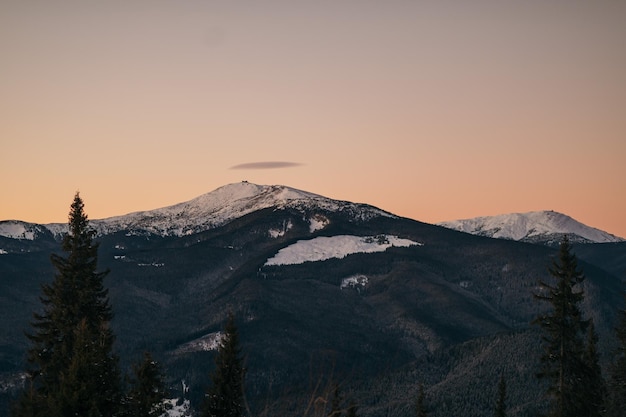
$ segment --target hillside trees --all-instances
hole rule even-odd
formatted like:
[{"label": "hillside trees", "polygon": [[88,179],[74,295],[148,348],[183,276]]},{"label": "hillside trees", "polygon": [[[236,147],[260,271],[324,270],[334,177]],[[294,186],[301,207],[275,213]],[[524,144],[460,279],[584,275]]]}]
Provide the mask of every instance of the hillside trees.
[{"label": "hillside trees", "polygon": [[82,200],[77,192],[74,198],[69,215],[69,232],[63,239],[62,248],[66,255],[52,254],[51,261],[56,270],[53,282],[42,286],[42,312],[34,314],[33,333],[27,335],[33,345],[28,352],[30,385],[18,402],[13,414],[17,416],[60,416],[73,415],[96,416],[112,416],[116,413],[121,395],[121,388],[117,357],[112,352],[114,337],[109,325],[113,315],[106,290],[103,286],[103,279],[109,271],[97,272],[98,246],[94,241],[94,231],[90,229]]},{"label": "hillside trees", "polygon": [[144,352],[143,360],[138,364],[133,365],[133,375],[131,378],[131,387],[124,400],[123,409],[123,415],[130,417],[161,417],[166,410],[165,402],[167,395],[163,376],[159,364],[154,360],[149,352]]},{"label": "hillside trees", "polygon": [[612,364],[610,376],[608,383],[609,396],[608,409],[610,417],[619,417],[623,415],[623,410],[626,404],[626,309],[619,311],[619,321],[616,330],[616,335],[618,343],[616,354]]},{"label": "hillside trees", "polygon": [[582,410],[585,416],[594,417],[599,417],[604,415],[604,411],[606,394],[606,388],[599,362],[599,355],[597,347],[598,338],[593,321],[590,321],[587,331],[587,337],[585,349],[583,353],[583,368],[585,375],[583,382],[587,384],[583,388],[585,408]]},{"label": "hillside trees", "polygon": [[541,368],[538,376],[549,381],[548,395],[552,398],[551,417],[571,417],[597,415],[601,407],[598,395],[590,387],[600,386],[602,382],[599,367],[594,369],[598,362],[593,327],[590,331],[589,342],[584,343],[590,321],[583,318],[580,306],[584,296],[582,289],[579,289],[585,278],[583,272],[578,268],[576,256],[572,254],[570,242],[565,237],[560,246],[558,256],[553,262],[549,272],[556,280],[555,284],[540,283],[546,291],[535,295],[539,300],[549,302],[552,307],[551,311],[538,317],[534,322],[544,330],[544,351],[541,357]]},{"label": "hillside trees", "polygon": [[506,417],[506,382],[504,378],[504,374],[502,373],[499,380],[498,387],[498,394],[494,413],[494,417]]},{"label": "hillside trees", "polygon": [[245,371],[243,367],[239,342],[239,337],[233,314],[230,313],[225,325],[223,338],[219,346],[215,363],[216,367],[211,375],[211,385],[207,391],[201,414],[202,417],[243,417],[245,408],[244,397],[244,383]]},{"label": "hillside trees", "polygon": [[416,402],[416,417],[425,417],[428,415],[427,414],[424,402],[425,402],[425,398],[424,387],[422,383],[420,383],[418,389],[418,396]]}]

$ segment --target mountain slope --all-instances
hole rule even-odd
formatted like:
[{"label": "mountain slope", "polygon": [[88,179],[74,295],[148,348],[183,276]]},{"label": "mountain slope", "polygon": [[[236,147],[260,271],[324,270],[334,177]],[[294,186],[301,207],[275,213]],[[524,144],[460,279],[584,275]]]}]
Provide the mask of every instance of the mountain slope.
[{"label": "mountain slope", "polygon": [[592,227],[583,224],[564,214],[552,211],[538,211],[534,212],[506,214],[443,222],[438,225],[459,231],[482,236],[535,243],[553,244],[559,242],[565,234],[572,242],[581,243],[608,243],[625,241],[624,239]]},{"label": "mountain slope", "polygon": [[[542,396],[534,376],[538,337],[528,323],[546,307],[537,303],[532,295],[556,251],[548,247],[474,236],[392,215],[367,205],[333,200],[285,187],[241,183],[228,185],[189,202],[157,210],[91,222],[99,228],[99,267],[111,271],[105,280],[116,316],[112,323],[118,342],[117,349],[124,369],[147,348],[163,364],[173,391],[185,380],[192,406],[201,403],[213,364],[215,343],[228,311],[235,313],[246,358],[248,401],[254,415],[302,416],[313,387],[332,379],[342,383],[342,392],[359,404],[359,415],[366,417],[385,415],[411,416],[418,382],[424,382],[434,417],[453,415],[480,416],[490,413],[495,392],[489,381],[497,381],[502,371],[506,372],[512,417],[533,416]],[[0,246],[8,252],[0,256],[0,413],[10,394],[9,384],[20,380],[32,312],[41,308],[40,285],[53,279],[55,273],[49,260],[50,252],[58,252],[60,245],[47,230],[28,241],[26,230],[13,225],[10,237],[0,237]],[[589,263],[580,262],[588,277],[585,287],[585,312],[594,318],[602,342],[606,345],[622,295],[619,279]]]}]

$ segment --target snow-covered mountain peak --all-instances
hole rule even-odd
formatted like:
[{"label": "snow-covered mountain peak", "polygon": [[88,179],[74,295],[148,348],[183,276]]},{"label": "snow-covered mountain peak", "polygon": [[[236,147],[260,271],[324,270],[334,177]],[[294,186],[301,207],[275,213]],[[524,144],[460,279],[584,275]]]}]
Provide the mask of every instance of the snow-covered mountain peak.
[{"label": "snow-covered mountain peak", "polygon": [[[244,181],[226,185],[191,200],[155,210],[136,212],[120,216],[91,221],[91,226],[100,234],[109,234],[120,230],[143,231],[168,236],[183,236],[221,226],[235,219],[256,211],[269,208],[293,208],[305,212],[317,209],[332,211],[349,211],[351,215],[358,219],[365,219],[380,216],[391,216],[391,214],[371,206],[330,199],[316,194],[281,185],[259,185]],[[51,224],[45,226],[55,234],[62,233],[67,228],[62,224]]]},{"label": "snow-covered mountain peak", "polygon": [[497,238],[523,241],[548,243],[555,240],[558,242],[563,235],[568,235],[572,241],[592,243],[603,243],[624,241],[624,239],[592,227],[583,224],[564,214],[553,211],[536,211],[525,213],[514,213],[442,222],[437,224],[452,229],[472,234]]},{"label": "snow-covered mountain peak", "polygon": [[271,206],[284,204],[292,200],[329,200],[321,196],[285,186],[277,185],[258,185],[245,181],[241,181],[243,182],[230,184],[220,187],[213,191],[202,195],[185,203],[180,204],[172,207],[183,206],[189,206],[202,207],[206,209],[211,208],[221,208],[231,206],[236,206],[242,203],[246,205]]}]

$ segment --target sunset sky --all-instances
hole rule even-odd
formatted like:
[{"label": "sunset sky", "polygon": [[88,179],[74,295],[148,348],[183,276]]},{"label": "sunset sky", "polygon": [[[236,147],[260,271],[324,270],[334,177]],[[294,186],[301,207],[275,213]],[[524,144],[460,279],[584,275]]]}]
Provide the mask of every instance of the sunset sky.
[{"label": "sunset sky", "polygon": [[91,219],[162,207],[191,199],[228,183],[246,180],[259,184],[281,184],[343,200],[368,203],[403,216],[427,222],[547,209],[562,212],[589,225],[626,238],[626,1],[527,0],[523,1],[318,1],[0,0],[0,220],[15,219],[41,223],[65,222],[74,193],[80,191]]}]

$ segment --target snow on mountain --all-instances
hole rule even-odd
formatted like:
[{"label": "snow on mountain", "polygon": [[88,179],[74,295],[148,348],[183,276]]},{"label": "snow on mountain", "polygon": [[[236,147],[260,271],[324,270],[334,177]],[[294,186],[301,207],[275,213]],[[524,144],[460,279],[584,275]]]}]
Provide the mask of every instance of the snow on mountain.
[{"label": "snow on mountain", "polygon": [[405,247],[423,244],[406,239],[402,239],[396,236],[381,235],[379,236],[368,236],[339,235],[330,237],[319,237],[309,240],[301,240],[278,251],[276,255],[266,261],[265,266],[276,265],[287,265],[300,264],[309,261],[320,261],[335,258],[343,258],[350,254],[357,253],[362,253],[383,252],[392,247]]},{"label": "snow on mountain", "polygon": [[572,241],[592,243],[604,243],[625,241],[624,239],[592,227],[583,224],[564,214],[552,211],[538,211],[534,212],[505,214],[494,216],[479,217],[468,219],[442,222],[437,225],[472,234],[504,239],[534,242],[550,242],[556,239],[558,241],[562,235],[568,235]]},{"label": "snow on mountain", "polygon": [[349,288],[357,289],[359,291],[367,286],[369,282],[369,278],[365,275],[361,274],[357,274],[342,279],[342,281],[340,285],[340,289],[344,289]]},{"label": "snow on mountain", "polygon": [[39,234],[43,233],[43,226],[31,223],[13,220],[8,220],[6,221],[0,221],[0,236],[14,239],[25,240],[33,240]]},{"label": "snow on mountain", "polygon": [[178,354],[193,352],[204,351],[218,350],[220,344],[223,340],[225,335],[221,331],[217,331],[219,332],[210,333],[197,339],[193,340],[182,345],[177,348],[173,353]]},{"label": "snow on mountain", "polygon": [[161,417],[186,417],[192,415],[190,400],[186,399],[182,400],[178,398],[172,399],[167,399],[163,401],[165,405],[166,411]]},{"label": "snow on mountain", "polygon": [[[385,211],[367,205],[335,200],[311,193],[280,185],[259,185],[243,182],[226,185],[189,201],[163,208],[97,220],[91,220],[90,225],[100,234],[109,234],[121,230],[127,230],[137,232],[147,232],[167,236],[184,236],[221,226],[235,219],[258,210],[274,207],[279,208],[294,208],[304,212],[311,209],[319,209],[333,211],[347,211],[356,218],[363,220],[380,216],[394,217]],[[67,229],[65,224],[50,224],[45,226],[56,235],[62,233]],[[324,226],[323,217],[314,217],[310,219],[312,232]]]}]

